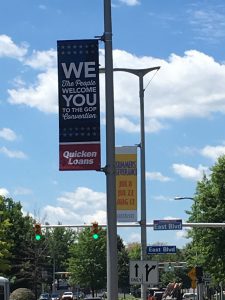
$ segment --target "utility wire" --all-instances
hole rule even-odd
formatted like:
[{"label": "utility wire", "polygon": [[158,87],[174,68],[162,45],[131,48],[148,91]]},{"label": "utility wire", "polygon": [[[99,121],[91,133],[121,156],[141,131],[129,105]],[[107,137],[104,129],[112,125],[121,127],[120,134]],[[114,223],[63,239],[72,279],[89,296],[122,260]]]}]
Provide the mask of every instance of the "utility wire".
[{"label": "utility wire", "polygon": [[145,91],[153,79],[156,75],[156,74],[159,70],[158,68],[155,73],[154,73],[149,81],[144,89],[144,91]]}]

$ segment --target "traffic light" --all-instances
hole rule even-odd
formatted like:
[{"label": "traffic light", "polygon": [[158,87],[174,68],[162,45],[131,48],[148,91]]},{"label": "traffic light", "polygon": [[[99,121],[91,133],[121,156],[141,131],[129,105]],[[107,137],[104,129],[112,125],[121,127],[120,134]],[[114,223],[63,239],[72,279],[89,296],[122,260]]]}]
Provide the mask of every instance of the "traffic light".
[{"label": "traffic light", "polygon": [[41,224],[38,223],[34,225],[35,237],[35,238],[38,242],[40,240],[42,236],[41,229]]},{"label": "traffic light", "polygon": [[97,240],[99,237],[99,229],[98,224],[99,223],[96,222],[92,223],[91,231],[92,237],[93,239]]}]

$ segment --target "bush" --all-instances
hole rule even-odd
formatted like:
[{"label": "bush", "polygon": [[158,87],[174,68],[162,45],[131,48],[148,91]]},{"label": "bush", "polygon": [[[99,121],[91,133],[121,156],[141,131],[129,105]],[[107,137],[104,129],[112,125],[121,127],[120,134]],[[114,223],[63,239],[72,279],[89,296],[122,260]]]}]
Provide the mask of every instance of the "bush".
[{"label": "bush", "polygon": [[15,290],[10,294],[10,296],[9,300],[36,300],[35,297],[34,293],[29,289],[25,288],[19,288]]}]

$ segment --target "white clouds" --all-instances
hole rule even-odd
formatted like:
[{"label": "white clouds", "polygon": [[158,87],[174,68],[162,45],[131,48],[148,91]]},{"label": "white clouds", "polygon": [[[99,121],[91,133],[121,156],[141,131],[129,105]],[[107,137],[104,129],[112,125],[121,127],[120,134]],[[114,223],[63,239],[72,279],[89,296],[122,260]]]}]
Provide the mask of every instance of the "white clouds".
[{"label": "white clouds", "polygon": [[220,157],[220,156],[225,155],[225,149],[224,142],[222,145],[210,146],[212,145],[207,145],[200,149],[193,147],[186,146],[181,148],[182,147],[178,147],[179,154],[180,153],[187,155],[200,155],[205,157],[208,158],[214,162]]},{"label": "white clouds", "polygon": [[146,179],[161,181],[162,182],[166,182],[171,181],[171,178],[168,177],[163,175],[159,172],[146,172]]},{"label": "white clouds", "polygon": [[210,146],[208,145],[204,147],[201,151],[201,153],[202,155],[207,157],[213,160],[214,161],[216,160],[221,156],[225,154],[225,146]]},{"label": "white clouds", "polygon": [[25,62],[25,64],[35,69],[46,70],[47,70],[56,66],[56,61],[57,59],[56,55],[56,51],[52,49],[51,49],[47,51],[33,51],[33,52],[32,56],[27,58]]},{"label": "white clouds", "polygon": [[[149,129],[152,125],[151,120],[156,120],[158,127],[157,131],[165,127],[164,121],[171,119],[178,119],[190,117],[205,117],[215,112],[225,112],[225,88],[223,84],[225,77],[225,69],[224,65],[215,62],[213,58],[200,52],[192,50],[185,52],[184,56],[180,56],[173,54],[169,57],[168,61],[149,57],[137,57],[124,51],[114,50],[114,61],[116,67],[139,68],[146,68],[146,66],[161,66],[160,70],[151,82],[151,83],[145,91],[145,112],[146,124],[150,123]],[[114,72],[115,81],[115,108],[116,116],[120,118],[135,118],[139,120],[140,107],[138,89],[138,77],[131,74],[123,72]],[[154,74],[150,73],[144,77],[144,86],[146,86]],[[215,84],[211,85],[212,79]]]},{"label": "white clouds", "polygon": [[27,53],[28,46],[26,44],[22,44],[21,46],[16,45],[9,36],[5,35],[0,35],[0,57],[9,57],[14,58],[19,60],[23,59],[23,58]]},{"label": "white clouds", "polygon": [[120,2],[125,4],[129,6],[133,6],[141,4],[140,3],[140,1],[138,0],[120,0]]},{"label": "white clouds", "polygon": [[58,198],[58,206],[51,206],[49,205],[44,208],[44,213],[48,222],[55,224],[59,221],[65,224],[79,224],[90,223],[94,221],[101,223],[106,223],[106,197],[105,193],[97,192],[85,187],[79,187],[73,192],[65,192],[62,196]]},{"label": "white clouds", "polygon": [[187,244],[187,240],[186,240],[188,237],[188,230],[184,229],[186,230],[181,230],[176,232],[176,238],[179,239],[177,240],[184,239],[184,243],[186,241]]},{"label": "white clouds", "polygon": [[17,137],[15,132],[9,128],[4,128],[0,129],[0,138],[2,138],[8,141],[12,141],[16,140]]},{"label": "white clouds", "polygon": [[7,157],[12,158],[22,159],[26,159],[27,157],[25,153],[21,151],[14,151],[10,150],[7,148],[3,146],[3,147],[0,148],[0,153],[5,154]]},{"label": "white clouds", "polygon": [[208,41],[215,42],[215,43],[220,39],[224,37],[225,37],[225,33],[224,12],[224,7],[218,6],[220,7],[216,7],[214,4],[213,8],[207,8],[207,6],[204,10],[202,9],[192,10],[189,11],[190,19],[190,24],[192,25],[193,29],[197,35],[197,39],[207,40]]},{"label": "white clouds", "polygon": [[20,195],[28,195],[32,194],[32,191],[30,189],[22,187],[17,187],[14,191],[14,195],[17,195],[15,196]]},{"label": "white clouds", "polygon": [[22,87],[15,89],[7,90],[10,96],[8,100],[11,104],[22,104],[26,105],[30,107],[36,108],[41,111],[47,113],[54,113],[58,112],[58,105],[57,98],[58,100],[57,89],[57,75],[55,69],[49,69],[45,72],[41,73],[37,76],[37,81],[35,85],[31,85],[28,87]]},{"label": "white clouds", "polygon": [[9,191],[8,190],[4,188],[0,188],[0,195],[5,197],[9,195]]},{"label": "white clouds", "polygon": [[[157,66],[162,66],[152,81],[155,72],[151,72],[144,77],[144,87],[148,86],[144,93],[145,115],[146,132],[157,132],[169,126],[165,125],[171,119],[177,119],[195,117],[206,117],[216,112],[225,113],[225,65],[218,63],[211,57],[201,52],[193,50],[186,51],[183,56],[173,54],[166,60],[146,56],[142,57],[138,57],[125,51],[119,50],[114,50],[113,53],[115,67],[128,68],[143,68]],[[56,58],[56,51],[51,49],[46,51],[33,51],[32,55],[23,60],[24,65],[28,66],[40,72],[34,80],[33,84],[29,83],[24,84],[24,79],[20,79],[22,84],[12,89],[8,89],[9,96],[8,100],[11,104],[24,105],[37,109],[45,113],[57,113],[58,109],[57,77]],[[140,111],[139,88],[138,77],[126,72],[114,72],[115,115],[117,128],[129,132],[138,132],[140,129]],[[100,74],[101,102],[101,110],[104,114],[105,107],[104,76]],[[100,62],[104,62],[104,51],[100,50]]]},{"label": "white clouds", "polygon": [[200,165],[196,168],[183,164],[173,164],[173,169],[176,174],[183,178],[194,180],[196,180],[197,181],[202,179],[203,175],[208,173],[208,168]]}]

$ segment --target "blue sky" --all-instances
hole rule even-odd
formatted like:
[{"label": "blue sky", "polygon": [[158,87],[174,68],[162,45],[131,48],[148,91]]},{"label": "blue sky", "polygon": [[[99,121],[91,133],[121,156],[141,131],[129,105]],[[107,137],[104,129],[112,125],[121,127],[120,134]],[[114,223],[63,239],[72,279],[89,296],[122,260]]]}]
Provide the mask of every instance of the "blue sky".
[{"label": "blue sky", "polygon": [[[167,218],[181,218],[184,222],[188,216],[184,213],[192,204],[192,200],[174,201],[175,196],[194,196],[197,181],[201,179],[203,172],[210,175],[210,168],[216,161],[218,156],[225,153],[224,125],[225,101],[225,75],[224,54],[225,32],[225,4],[223,0],[169,0],[112,0],[113,52],[114,67],[133,68],[143,68],[161,66],[160,72],[147,74],[144,79],[145,95],[147,213],[147,222]],[[29,212],[42,222],[70,224],[80,224],[94,222],[105,223],[106,210],[105,175],[96,171],[62,172],[58,171],[58,107],[56,46],[57,40],[78,39],[91,39],[104,33],[103,14],[103,0],[51,0],[9,0],[0,2],[0,164],[1,168],[0,181],[0,193],[22,203],[25,212]],[[140,143],[140,132],[138,78],[128,73],[116,72],[114,78],[116,139],[116,146],[131,146]],[[159,242],[180,247],[186,244],[185,231],[157,232],[147,228],[147,245]],[[100,74],[101,104],[101,126],[102,158],[101,165],[105,167],[105,110],[104,77]],[[140,229],[125,228],[117,230],[125,242],[140,242]],[[104,44],[100,41],[100,63],[104,67]],[[140,179],[138,183],[140,193]],[[140,163],[140,152],[138,158]]]}]

